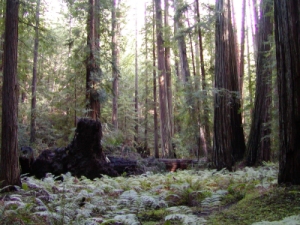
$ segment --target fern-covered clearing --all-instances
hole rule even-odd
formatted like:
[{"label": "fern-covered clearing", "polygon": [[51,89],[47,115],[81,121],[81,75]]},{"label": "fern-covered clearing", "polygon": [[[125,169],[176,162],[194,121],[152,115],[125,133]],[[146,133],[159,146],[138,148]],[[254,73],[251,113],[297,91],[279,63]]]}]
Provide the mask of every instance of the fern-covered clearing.
[{"label": "fern-covered clearing", "polygon": [[234,172],[210,170],[193,170],[179,171],[174,173],[154,174],[149,172],[138,176],[110,178],[106,176],[92,181],[83,177],[79,179],[68,174],[64,175],[64,182],[58,181],[50,174],[43,180],[38,180],[32,177],[23,177],[23,188],[16,192],[1,196],[0,206],[1,218],[1,224],[131,224],[144,224],[148,225],[159,224],[165,225],[170,224],[250,224],[263,221],[280,221],[288,217],[284,220],[299,222],[300,206],[300,187],[277,187],[277,180],[278,169],[276,165],[271,164],[256,168],[245,168]]}]

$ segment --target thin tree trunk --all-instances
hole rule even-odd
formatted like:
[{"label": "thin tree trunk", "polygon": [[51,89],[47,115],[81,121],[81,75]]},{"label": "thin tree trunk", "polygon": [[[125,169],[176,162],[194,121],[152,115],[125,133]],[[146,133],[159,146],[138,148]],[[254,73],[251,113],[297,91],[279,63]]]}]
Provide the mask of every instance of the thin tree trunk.
[{"label": "thin tree trunk", "polygon": [[248,66],[247,64],[248,72],[247,70],[248,78],[248,88],[249,94],[250,110],[250,114],[252,114],[253,110],[253,85],[251,69],[250,48],[249,32],[247,32],[247,60]]},{"label": "thin tree trunk", "polygon": [[258,14],[256,8],[256,0],[252,0],[252,4],[253,3],[251,6],[251,0],[247,0],[250,2],[248,2],[250,18],[254,18],[250,20],[251,25],[252,37],[254,52],[254,57],[257,58],[257,47],[258,49],[257,42],[257,34],[258,18]]},{"label": "thin tree trunk", "polygon": [[118,86],[119,77],[119,51],[118,40],[120,29],[119,19],[117,15],[119,15],[119,11],[118,13],[116,12],[120,10],[119,9],[120,0],[118,2],[118,7],[116,3],[117,0],[113,0],[112,11],[112,76],[113,80],[112,85],[113,89],[113,93],[112,114],[112,123],[114,127],[115,130],[118,130],[118,105],[119,89],[118,91],[119,85]]},{"label": "thin tree trunk", "polygon": [[[172,94],[172,80],[170,56],[170,44],[166,44],[165,42],[165,58],[166,78],[167,93],[168,105],[168,110],[169,116],[168,116],[170,127],[170,132],[171,138],[173,137],[174,133],[174,128],[173,113]],[[169,0],[164,0],[165,7],[164,16],[164,26],[166,31],[165,32],[165,38],[166,40],[170,39],[170,34],[169,19]]]},{"label": "thin tree trunk", "polygon": [[162,29],[163,29],[162,24],[162,17],[161,0],[155,0],[156,14],[156,36],[157,48],[158,62],[159,84],[159,96],[160,120],[161,134],[162,150],[163,156],[168,157],[174,157],[171,147],[169,120],[168,117],[169,116],[168,109],[168,103],[166,85],[166,74],[165,65],[163,40]]},{"label": "thin tree trunk", "polygon": [[174,0],[175,9],[175,13],[174,24],[176,28],[177,32],[176,34],[178,45],[179,54],[180,60],[181,73],[182,77],[181,77],[183,82],[186,83],[189,81],[190,81],[190,72],[188,64],[186,48],[185,35],[185,33],[179,33],[182,28],[183,28],[182,17],[182,13],[179,8],[180,7],[178,1],[179,0]]},{"label": "thin tree trunk", "polygon": [[35,18],[36,16],[36,25],[34,29],[35,29],[34,51],[33,68],[32,86],[32,90],[31,109],[31,117],[30,136],[30,144],[32,144],[35,142],[36,138],[36,95],[37,75],[37,62],[38,58],[39,38],[39,16],[40,0],[37,0],[36,13]]},{"label": "thin tree trunk", "polygon": [[18,141],[18,103],[19,91],[17,73],[17,64],[18,42],[18,21],[19,1],[15,1],[11,0],[6,3],[5,37],[4,54],[3,86],[2,93],[2,124],[1,153],[0,174],[1,188],[8,187],[1,191],[9,191],[17,189],[12,185],[21,186],[19,162]]},{"label": "thin tree trunk", "polygon": [[242,14],[241,31],[241,42],[240,59],[240,63],[239,70],[240,68],[239,74],[240,78],[239,80],[240,84],[239,85],[240,89],[241,99],[243,99],[243,92],[244,74],[244,61],[245,37],[245,27],[246,9],[246,0],[243,0],[242,5]]},{"label": "thin tree trunk", "polygon": [[146,26],[145,33],[145,63],[146,61],[145,67],[146,65],[145,72],[145,93],[146,97],[145,104],[145,122],[144,139],[144,148],[147,152],[148,148],[148,111],[149,107],[148,105],[149,101],[148,97],[149,93],[148,80],[148,38],[147,19],[147,5],[145,2],[145,28]]},{"label": "thin tree trunk", "polygon": [[[211,142],[210,129],[209,125],[210,123],[209,118],[208,101],[206,81],[206,73],[204,63],[204,56],[203,51],[204,53],[202,38],[202,31],[200,25],[197,27],[198,35],[199,46],[200,60],[200,65],[201,71],[202,85],[203,99],[202,103],[204,114],[203,119],[204,129],[204,133],[206,144],[206,149],[204,150],[206,153],[206,157],[208,157],[208,154],[211,154],[211,148],[212,150]],[[200,19],[200,13],[199,2],[200,1],[196,0],[196,4],[197,22],[200,24],[201,20]]]},{"label": "thin tree trunk", "polygon": [[158,124],[157,105],[157,85],[156,78],[157,80],[156,73],[156,54],[155,35],[156,37],[155,29],[156,23],[155,6],[153,3],[153,32],[152,30],[153,36],[153,41],[152,45],[153,45],[152,49],[153,61],[153,108],[154,114],[153,112],[154,122],[154,150],[155,158],[159,158],[158,136]]},{"label": "thin tree trunk", "polygon": [[300,45],[299,33],[300,33],[299,19],[300,11],[300,2],[297,0],[281,1],[283,0],[274,0],[275,33],[277,68],[278,91],[279,95],[279,114],[280,136],[279,170],[278,181],[279,184],[283,183],[287,184],[298,185],[300,184],[300,177],[299,175],[300,167],[300,98]]},{"label": "thin tree trunk", "polygon": [[[195,136],[197,148],[197,155],[198,161],[200,158],[200,154],[202,149],[205,154],[206,157],[207,153],[206,142],[205,137],[201,131],[201,118],[200,105],[200,101],[196,98],[195,97],[194,104],[194,111],[193,109],[194,116],[192,116],[192,119],[196,117],[197,119],[196,132]],[[196,62],[195,57],[193,44],[193,40],[191,32],[189,32],[190,47],[191,51],[192,61],[193,74],[195,86],[195,91],[198,91],[200,88],[199,84],[200,78],[199,80],[200,76],[201,75],[197,76],[196,67]],[[189,29],[190,27],[190,22],[187,16],[187,21]]]},{"label": "thin tree trunk", "polygon": [[136,28],[136,32],[135,37],[136,38],[135,43],[135,134],[134,138],[135,144],[138,144],[139,128],[139,124],[138,126],[139,121],[138,116],[138,82],[138,49],[137,42],[138,42],[137,37],[138,37],[137,34],[137,16],[136,18],[135,24]]}]

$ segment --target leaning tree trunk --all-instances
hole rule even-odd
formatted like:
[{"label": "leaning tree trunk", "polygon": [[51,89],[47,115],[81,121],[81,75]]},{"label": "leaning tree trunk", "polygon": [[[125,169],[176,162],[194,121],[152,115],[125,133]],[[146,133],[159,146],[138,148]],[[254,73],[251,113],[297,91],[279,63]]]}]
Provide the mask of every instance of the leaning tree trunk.
[{"label": "leaning tree trunk", "polygon": [[18,92],[17,69],[18,35],[18,20],[19,2],[11,0],[6,3],[5,37],[4,54],[3,86],[2,93],[2,124],[1,155],[0,172],[1,188],[6,187],[5,191],[15,190],[14,185],[21,186],[18,151]]},{"label": "leaning tree trunk", "polygon": [[247,145],[247,165],[252,166],[255,164],[260,164],[264,161],[270,161],[270,150],[271,146],[270,137],[271,130],[270,129],[270,125],[271,119],[270,115],[271,99],[271,81],[272,71],[270,66],[271,58],[270,49],[271,51],[271,46],[269,39],[272,34],[273,30],[273,23],[272,25],[270,14],[272,10],[272,2],[266,0],[262,0],[261,5],[261,13],[259,25],[259,30],[257,38],[258,42],[258,50],[256,76],[256,85],[255,106],[253,115],[251,128]]},{"label": "leaning tree trunk", "polygon": [[240,100],[238,94],[239,89],[238,82],[237,62],[233,29],[231,22],[230,0],[217,0],[216,3],[217,16],[216,25],[216,49],[215,72],[215,86],[216,92],[214,98],[214,129],[213,152],[213,163],[217,169],[227,168],[227,169],[231,170],[235,162],[242,159],[245,151],[245,146],[241,115],[239,111],[240,109]]},{"label": "leaning tree trunk", "polygon": [[283,1],[279,0],[274,0],[275,14],[275,33],[278,80],[279,106],[280,146],[278,183],[289,183],[299,185],[300,183],[300,100],[300,41],[299,37],[300,29],[299,19],[300,9],[300,2],[296,0]]}]

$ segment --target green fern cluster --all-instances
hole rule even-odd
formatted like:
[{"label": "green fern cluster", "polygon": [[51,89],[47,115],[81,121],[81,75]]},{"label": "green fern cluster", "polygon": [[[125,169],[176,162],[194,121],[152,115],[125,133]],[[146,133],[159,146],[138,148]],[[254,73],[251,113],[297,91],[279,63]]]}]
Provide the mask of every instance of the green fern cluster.
[{"label": "green fern cluster", "polygon": [[163,174],[154,174],[150,172],[137,176],[112,178],[105,176],[92,181],[83,177],[79,179],[68,174],[63,175],[63,181],[59,181],[50,174],[43,180],[38,180],[32,177],[22,177],[23,188],[14,194],[3,196],[0,202],[0,211],[3,224],[21,223],[33,224],[142,224],[153,219],[154,224],[206,224],[204,217],[213,211],[218,212],[226,203],[226,198],[234,193],[241,192],[245,190],[268,188],[275,184],[277,179],[277,166],[269,165],[258,168],[247,168],[235,172],[210,170],[189,170]]}]

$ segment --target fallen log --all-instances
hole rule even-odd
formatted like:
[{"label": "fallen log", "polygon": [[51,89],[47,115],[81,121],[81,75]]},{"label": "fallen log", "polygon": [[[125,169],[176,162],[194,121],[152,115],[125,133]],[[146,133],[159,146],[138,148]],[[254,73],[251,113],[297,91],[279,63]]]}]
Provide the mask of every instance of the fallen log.
[{"label": "fallen log", "polygon": [[121,175],[125,173],[128,175],[130,175],[135,174],[135,173],[137,169],[137,162],[136,160],[132,160],[124,158],[111,156],[107,156],[110,165],[117,173]]}]

